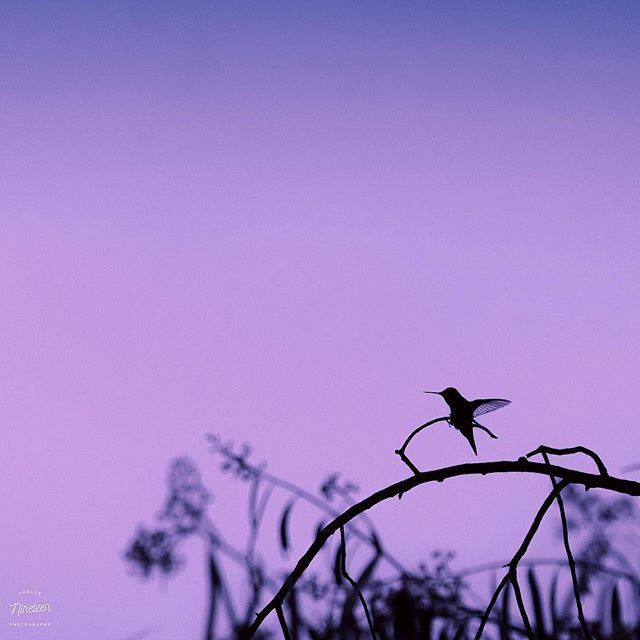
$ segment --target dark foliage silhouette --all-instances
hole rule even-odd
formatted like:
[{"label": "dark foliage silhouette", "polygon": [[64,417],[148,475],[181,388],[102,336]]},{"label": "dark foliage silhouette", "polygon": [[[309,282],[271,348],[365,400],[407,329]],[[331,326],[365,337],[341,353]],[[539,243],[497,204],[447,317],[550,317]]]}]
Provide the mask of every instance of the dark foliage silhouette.
[{"label": "dark foliage silhouette", "polygon": [[[512,639],[520,638],[618,640],[640,637],[640,581],[637,570],[637,515],[631,496],[640,496],[640,483],[611,476],[597,454],[583,447],[560,449],[542,446],[517,460],[467,464],[422,472],[406,457],[406,446],[420,429],[448,418],[439,418],[417,429],[397,452],[414,474],[356,502],[357,485],[336,474],[328,475],[315,494],[269,472],[264,464],[253,463],[249,445],[236,446],[209,435],[210,450],[220,458],[220,469],[247,485],[248,533],[243,545],[229,544],[208,514],[210,495],[192,461],[183,457],[171,462],[168,477],[168,494],[154,528],[140,528],[124,555],[143,577],[172,574],[184,564],[178,548],[189,536],[198,536],[206,542],[205,564],[209,578],[209,607],[205,619],[204,638],[242,639],[278,635],[292,640],[413,639],[465,640],[473,638]],[[437,551],[416,568],[407,568],[388,551],[368,512],[378,504],[429,483],[453,477],[491,474],[526,473],[549,477],[550,489],[510,560],[454,572],[451,568],[452,552]],[[263,542],[274,542],[286,558],[292,551],[298,530],[296,523],[302,503],[318,513],[312,543],[285,576],[272,559],[268,564],[259,548]],[[559,515],[558,531],[565,557],[532,559],[525,557],[539,526],[555,504]],[[587,455],[598,471],[592,474],[551,463],[550,456]],[[474,579],[480,572],[495,576],[495,587],[490,598],[476,593]],[[325,575],[310,566],[318,556],[334,569]],[[233,585],[228,562],[238,567],[243,577]],[[276,527],[265,529],[266,516],[277,508]],[[356,563],[349,549],[361,548]]]}]

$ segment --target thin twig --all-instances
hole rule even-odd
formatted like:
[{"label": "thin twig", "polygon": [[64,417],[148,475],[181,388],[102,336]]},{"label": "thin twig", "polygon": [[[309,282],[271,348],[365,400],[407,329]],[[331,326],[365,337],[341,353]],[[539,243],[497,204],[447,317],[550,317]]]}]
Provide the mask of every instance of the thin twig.
[{"label": "thin twig", "polygon": [[509,568],[509,579],[513,588],[518,608],[529,640],[536,640],[524,603],[517,575],[517,565]]},{"label": "thin twig", "polygon": [[[340,512],[312,493],[293,483],[277,476],[256,465],[250,463],[228,450],[225,445],[222,445],[209,436],[209,441],[214,451],[241,464],[254,476],[260,476],[263,480],[276,487],[283,489],[309,503],[333,518],[339,517]],[[384,549],[379,538],[376,545],[372,540],[370,535],[360,529],[357,525],[350,523],[349,529],[359,539],[375,548],[379,545],[383,557],[387,563],[401,573],[409,575],[410,571],[390,553]]]},{"label": "thin twig", "polygon": [[[413,463],[406,454],[406,449],[413,438],[420,432],[426,428],[436,423],[449,420],[449,417],[441,417],[430,421],[414,429],[404,442],[400,449],[394,451],[416,476],[421,472]],[[402,497],[402,492],[397,496],[400,500]]]},{"label": "thin twig", "polygon": [[[474,609],[470,609],[466,607],[458,607],[458,611],[470,617],[475,618],[481,618],[484,612]],[[527,636],[527,633],[525,629],[514,624],[510,623],[507,626],[510,631],[517,633],[522,636]],[[498,626],[505,624],[503,620],[497,617],[492,617],[490,615],[487,621]]]},{"label": "thin twig", "polygon": [[[412,462],[403,450],[397,450],[396,452],[404,463],[408,466],[411,471],[417,476],[420,472],[420,471]],[[403,494],[399,494],[399,498],[401,498]]]},{"label": "thin twig", "polygon": [[487,622],[490,618],[490,615],[503,589],[508,585],[510,578],[509,573],[506,573],[496,588],[484,612],[481,617],[478,629],[476,630],[475,640],[479,640],[481,637]]},{"label": "thin twig", "polygon": [[291,640],[291,636],[289,631],[282,607],[277,605],[276,609],[277,615],[285,640]]},{"label": "thin twig", "polygon": [[[632,574],[612,567],[601,565],[591,562],[574,558],[577,567],[583,567],[597,573],[601,573],[626,580],[636,587],[640,588],[640,580]],[[456,572],[456,576],[463,577],[494,570],[505,566],[505,562],[492,562],[475,566]],[[567,566],[566,560],[555,558],[533,558],[528,560],[522,560],[519,566],[558,566],[563,567]]]},{"label": "thin twig", "polygon": [[436,423],[449,420],[448,416],[440,417],[430,421],[418,427],[408,436],[400,449],[396,450],[396,454],[404,453],[409,444],[414,437],[420,432],[424,429]]},{"label": "thin twig", "polygon": [[377,640],[377,636],[373,624],[369,610],[365,599],[355,580],[349,574],[346,567],[346,545],[344,527],[340,527],[340,550],[341,558],[340,567],[342,575],[349,583],[355,591],[364,611],[371,635],[373,640]]},{"label": "thin twig", "polygon": [[[215,528],[211,522],[205,521],[206,525],[201,532],[204,539],[214,548],[218,549],[227,557],[238,565],[243,567],[250,572],[252,565],[246,555],[223,539],[220,533],[215,530]],[[226,586],[224,582],[224,577],[221,563],[217,566],[222,585],[220,590],[222,599],[227,611],[227,616],[233,628],[237,626],[237,616],[235,612],[233,603],[230,597],[230,591]],[[264,586],[275,593],[279,587],[275,581],[267,576],[262,576]],[[298,613],[301,623],[306,626],[310,626],[309,622],[305,620],[302,614]]]},{"label": "thin twig", "polygon": [[558,456],[571,455],[577,453],[582,453],[592,459],[595,463],[601,475],[607,476],[609,475],[608,471],[601,458],[593,451],[583,446],[578,446],[566,448],[555,448],[544,445],[540,445],[538,448],[526,454],[526,458],[530,458],[539,454],[544,456],[545,454],[560,455]]},{"label": "thin twig", "polygon": [[[563,540],[571,576],[578,617],[584,635],[586,640],[592,640],[592,639],[584,613],[581,599],[579,582],[576,569],[576,565],[570,544],[568,526],[564,502],[560,493],[557,493],[557,501],[559,509],[562,528]],[[550,460],[547,451],[540,451],[546,464],[550,466]],[[557,486],[557,482],[554,476],[550,476],[551,482],[555,489]]]},{"label": "thin twig", "polygon": [[[565,477],[552,491],[543,502],[535,516],[531,525],[521,544],[507,566],[508,570],[498,586],[482,618],[474,640],[479,640],[481,636],[492,609],[501,591],[510,580],[513,587],[525,628],[529,637],[534,637],[530,626],[520,591],[517,579],[517,566],[524,556],[544,517],[558,494],[573,481]],[[549,469],[569,471],[560,467],[554,467],[550,465]]]},{"label": "thin twig", "polygon": [[615,492],[632,496],[640,496],[640,483],[611,476],[589,473],[558,466],[532,462],[523,457],[515,461],[503,461],[462,464],[421,473],[395,483],[376,492],[352,506],[322,528],[307,550],[299,560],[274,597],[257,615],[249,631],[253,635],[267,616],[279,605],[281,606],[286,596],[330,537],[342,527],[361,514],[384,501],[424,484],[464,475],[481,475],[507,473],[532,473],[546,476],[553,475],[567,481],[559,483],[558,487],[571,483],[597,488],[604,488]]}]

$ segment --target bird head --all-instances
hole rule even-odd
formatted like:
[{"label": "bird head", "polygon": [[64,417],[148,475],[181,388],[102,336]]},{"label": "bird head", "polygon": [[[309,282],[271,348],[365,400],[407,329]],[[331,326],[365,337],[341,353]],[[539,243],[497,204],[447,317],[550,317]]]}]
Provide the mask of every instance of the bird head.
[{"label": "bird head", "polygon": [[460,393],[456,388],[452,387],[448,387],[441,391],[438,392],[434,391],[425,391],[425,393],[440,395],[446,402],[453,401],[463,397]]}]

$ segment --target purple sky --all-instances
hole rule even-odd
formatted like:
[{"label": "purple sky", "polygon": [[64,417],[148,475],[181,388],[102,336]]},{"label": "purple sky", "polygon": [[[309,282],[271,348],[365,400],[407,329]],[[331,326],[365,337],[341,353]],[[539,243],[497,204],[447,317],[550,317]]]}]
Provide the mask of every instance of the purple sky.
[{"label": "purple sky", "polygon": [[[328,471],[341,470],[367,493],[407,474],[392,452],[420,421],[444,414],[442,401],[421,391],[453,385],[469,395],[512,398],[513,405],[485,419],[501,439],[478,436],[480,459],[514,458],[540,444],[591,446],[615,469],[640,460],[636,401],[640,380],[640,251],[640,11],[635,3],[483,3],[471,9],[449,3],[229,3],[19,2],[4,2],[0,22],[1,119],[0,124],[0,382],[1,468],[0,593],[6,601],[22,588],[39,588],[56,609],[55,627],[40,634],[54,640],[121,639],[149,624],[157,625],[152,640],[199,638],[204,602],[204,571],[198,544],[188,547],[188,567],[165,586],[132,580],[119,557],[138,522],[150,522],[164,495],[164,475],[169,458],[186,453],[199,462],[216,496],[211,513],[222,529],[238,536],[245,524],[245,510],[227,497],[243,495],[230,479],[220,477],[203,439],[207,430],[251,443],[272,470],[313,489]],[[426,488],[376,512],[390,550],[412,563],[436,547],[458,549],[459,565],[508,557],[548,485],[540,479],[484,480]],[[461,436],[441,426],[417,439],[410,452],[425,469],[474,459]]]}]

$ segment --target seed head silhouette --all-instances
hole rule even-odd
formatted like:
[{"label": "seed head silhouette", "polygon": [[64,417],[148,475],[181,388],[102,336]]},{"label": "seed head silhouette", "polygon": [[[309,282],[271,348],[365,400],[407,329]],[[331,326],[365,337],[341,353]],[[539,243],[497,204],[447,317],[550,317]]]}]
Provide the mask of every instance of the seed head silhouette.
[{"label": "seed head silhouette", "polygon": [[508,405],[511,401],[504,399],[483,399],[467,400],[455,387],[449,387],[441,391],[425,391],[425,393],[440,395],[448,405],[450,410],[449,424],[459,431],[468,441],[473,451],[477,456],[477,450],[474,437],[473,429],[478,428],[486,432],[491,437],[497,440],[497,436],[486,427],[480,424],[475,420],[476,416],[482,415]]}]

